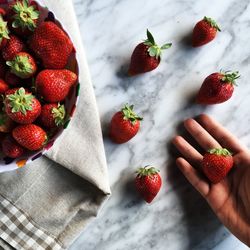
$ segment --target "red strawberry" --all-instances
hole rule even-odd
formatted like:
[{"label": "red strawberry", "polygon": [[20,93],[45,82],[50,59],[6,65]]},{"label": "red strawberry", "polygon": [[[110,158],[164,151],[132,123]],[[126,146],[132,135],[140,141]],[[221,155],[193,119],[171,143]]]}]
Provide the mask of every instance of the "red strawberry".
[{"label": "red strawberry", "polygon": [[224,179],[233,166],[233,159],[232,155],[227,149],[223,148],[220,148],[216,149],[212,149],[210,150],[204,155],[203,160],[201,165],[204,173],[211,182],[215,184],[219,182]]},{"label": "red strawberry", "polygon": [[0,78],[4,79],[6,72],[6,63],[0,55]]},{"label": "red strawberry", "polygon": [[226,72],[214,73],[208,76],[204,81],[198,93],[197,100],[198,103],[203,104],[217,104],[222,103],[226,101],[231,98],[232,95],[234,90],[235,80],[239,78],[239,72],[232,72],[228,71]]},{"label": "red strawberry", "polygon": [[29,124],[35,121],[40,114],[41,112],[41,105],[40,103],[33,95],[23,88],[12,89],[6,92],[5,95],[6,95],[5,102],[5,110],[8,116],[14,121],[21,124]]},{"label": "red strawberry", "polygon": [[6,82],[1,79],[0,80],[0,94],[4,94],[9,88],[9,87],[6,83]]},{"label": "red strawberry", "polygon": [[46,101],[52,103],[60,102],[61,101],[65,99],[69,92],[71,88],[76,82],[77,78],[76,74],[68,70],[64,69],[65,70],[44,70],[39,73],[36,79],[36,86],[38,94]]},{"label": "red strawberry", "polygon": [[41,59],[45,68],[52,69],[63,69],[66,65],[69,57],[73,49],[73,45],[70,39],[55,23],[49,21],[47,22],[43,22],[35,31],[33,35],[30,40],[30,47],[34,52],[37,56],[37,57]]},{"label": "red strawberry", "polygon": [[22,84],[22,79],[21,79],[15,75],[13,74],[9,71],[7,71],[5,75],[5,82],[9,85],[13,87],[17,86]]},{"label": "red strawberry", "polygon": [[16,158],[20,157],[24,154],[25,150],[22,146],[17,143],[12,137],[13,136],[7,135],[3,140],[1,144],[2,144],[2,150],[5,155],[11,158]]},{"label": "red strawberry", "polygon": [[32,124],[29,124],[25,125],[21,125],[17,127],[12,131],[12,135],[15,140],[22,146],[27,149],[31,151],[34,151],[39,150],[46,144],[47,140],[47,136],[45,131],[40,127],[36,125]]},{"label": "red strawberry", "polygon": [[14,126],[14,122],[7,116],[7,114],[1,111],[0,114],[0,132],[3,133],[7,133],[11,132]]},{"label": "red strawberry", "polygon": [[61,126],[64,124],[65,116],[66,114],[64,105],[56,104],[44,104],[46,105],[42,106],[42,110],[39,119],[41,123],[41,125],[47,128],[53,128]]},{"label": "red strawberry", "polygon": [[6,14],[6,11],[2,8],[0,8],[0,14],[3,18]]},{"label": "red strawberry", "polygon": [[147,30],[147,38],[144,42],[137,45],[132,54],[131,59],[128,75],[133,76],[142,73],[148,72],[153,70],[158,67],[159,64],[161,60],[162,49],[163,50],[170,48],[173,45],[170,43],[166,44],[161,47],[160,47],[156,44],[154,39],[151,33]]},{"label": "red strawberry", "polygon": [[140,127],[140,120],[142,120],[142,118],[136,115],[133,110],[133,105],[129,106],[130,105],[125,105],[123,109],[115,114],[111,120],[110,129],[109,134],[110,132],[110,137],[114,142],[119,144],[124,143],[128,141],[134,137],[137,133]]},{"label": "red strawberry", "polygon": [[29,54],[25,52],[20,52],[15,55],[15,56],[12,61],[7,61],[6,63],[11,69],[11,73],[12,73],[19,77],[23,79],[26,79],[31,77],[36,73],[37,69],[36,63],[32,56]]},{"label": "red strawberry", "polygon": [[193,30],[192,39],[192,46],[195,47],[201,46],[208,43],[214,39],[216,35],[217,31],[221,31],[219,27],[216,22],[212,19],[207,17],[204,17],[204,19],[198,22],[195,26]]},{"label": "red strawberry", "polygon": [[16,36],[12,35],[10,35],[10,38],[7,43],[5,47],[4,47],[2,51],[2,55],[5,61],[9,61],[13,59],[17,53],[24,51],[25,51],[25,46],[23,42]]},{"label": "red strawberry", "polygon": [[7,27],[7,22],[4,21],[2,15],[0,15],[0,49],[4,48],[5,45],[6,47],[7,39],[10,39],[9,34],[8,36],[9,32],[9,31]]},{"label": "red strawberry", "polygon": [[135,179],[135,187],[142,197],[147,203],[151,203],[152,201],[156,196],[160,190],[162,184],[162,180],[160,175],[158,174],[159,170],[158,170],[153,167],[147,166],[143,168],[139,168],[136,173],[137,173],[137,175]]},{"label": "red strawberry", "polygon": [[30,4],[28,0],[18,0],[9,6],[9,9],[7,14],[11,27],[12,30],[19,35],[24,36],[28,36],[32,34],[37,26],[38,19],[40,14],[38,10],[35,5]]}]

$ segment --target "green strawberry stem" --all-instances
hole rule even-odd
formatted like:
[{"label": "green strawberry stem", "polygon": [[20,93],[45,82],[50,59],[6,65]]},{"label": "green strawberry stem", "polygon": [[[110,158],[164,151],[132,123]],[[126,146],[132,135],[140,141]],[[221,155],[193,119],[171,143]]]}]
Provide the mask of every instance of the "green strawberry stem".
[{"label": "green strawberry stem", "polygon": [[230,83],[230,84],[238,86],[237,85],[235,82],[236,79],[240,78],[239,72],[237,71],[234,72],[230,71],[225,71],[227,72],[222,72],[220,73],[224,76],[223,77],[221,80],[226,83]]},{"label": "green strawberry stem", "polygon": [[209,153],[212,154],[224,156],[232,156],[232,153],[228,150],[225,148],[216,148],[208,150]]},{"label": "green strawberry stem", "polygon": [[172,45],[172,43],[168,43],[163,45],[164,46],[159,47],[155,42],[153,35],[150,33],[148,29],[147,30],[147,38],[144,42],[145,45],[149,46],[148,51],[150,56],[152,57],[156,57],[156,59],[161,58],[162,53],[162,49],[163,50],[170,48]]},{"label": "green strawberry stem", "polygon": [[66,114],[64,105],[60,105],[60,103],[59,103],[57,108],[53,108],[52,111],[53,117],[55,120],[56,127],[57,126],[65,125],[64,124]]},{"label": "green strawberry stem", "polygon": [[28,29],[33,32],[36,27],[36,24],[35,19],[36,21],[39,17],[39,11],[36,10],[34,6],[30,5],[28,0],[24,0],[22,1],[18,1],[14,4],[12,8],[15,13],[14,17],[13,15],[14,22],[13,20],[12,27],[15,28],[20,28],[23,30]]},{"label": "green strawberry stem", "polygon": [[6,97],[9,102],[9,106],[10,105],[12,109],[11,108],[12,113],[22,112],[25,116],[27,113],[27,111],[31,111],[32,109],[32,105],[34,97],[32,94],[26,94],[26,92],[24,88],[19,88],[14,94],[8,95]]},{"label": "green strawberry stem", "polygon": [[7,22],[4,21],[1,15],[0,16],[0,44],[4,38],[6,39],[10,39],[9,34],[8,36],[9,32],[9,31],[7,27]]},{"label": "green strawberry stem", "polygon": [[134,126],[135,124],[138,120],[143,120],[143,118],[138,116],[133,110],[134,106],[135,105],[130,105],[130,107],[127,103],[122,109],[121,111],[123,114],[124,118],[122,119],[127,120],[129,120]]},{"label": "green strawberry stem", "polygon": [[144,176],[152,176],[158,173],[159,172],[160,172],[159,170],[151,166],[147,166],[139,168],[136,172],[138,177],[140,178]]},{"label": "green strawberry stem", "polygon": [[216,21],[211,18],[205,16],[203,20],[207,22],[209,25],[210,23],[210,26],[214,28],[220,32],[221,30],[217,24]]},{"label": "green strawberry stem", "polygon": [[29,60],[29,57],[27,56],[22,55],[18,55],[11,61],[7,61],[6,63],[10,68],[11,66],[11,73],[12,73],[22,78],[26,77],[28,74],[32,74],[33,72],[33,67]]}]

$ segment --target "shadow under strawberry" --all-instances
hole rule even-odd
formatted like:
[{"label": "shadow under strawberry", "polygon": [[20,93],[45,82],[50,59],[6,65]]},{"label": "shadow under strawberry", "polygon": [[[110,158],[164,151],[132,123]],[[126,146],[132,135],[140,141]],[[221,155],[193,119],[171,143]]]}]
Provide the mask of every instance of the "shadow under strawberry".
[{"label": "shadow under strawberry", "polygon": [[[176,165],[175,161],[177,157],[181,156],[179,152],[170,141],[166,146],[167,152],[170,157],[168,161],[167,166],[168,177],[167,182],[170,187],[169,188],[173,189],[179,200],[184,214],[181,224],[185,227],[187,234],[188,239],[188,243],[184,250],[196,249],[200,249],[201,245],[206,245],[212,242],[216,245],[217,244],[216,239],[216,235],[219,233],[225,236],[227,233],[226,229],[222,225],[204,199],[193,187],[184,176],[181,172]],[[193,146],[198,144],[192,139],[190,142],[190,136],[184,129],[182,123],[177,126],[176,133],[182,136],[188,140]],[[201,148],[197,149],[202,152]]]}]

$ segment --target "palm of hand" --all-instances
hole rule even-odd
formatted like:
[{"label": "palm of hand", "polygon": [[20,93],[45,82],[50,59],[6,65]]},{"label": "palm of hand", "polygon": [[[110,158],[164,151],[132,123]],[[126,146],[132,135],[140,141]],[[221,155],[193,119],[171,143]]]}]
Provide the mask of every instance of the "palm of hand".
[{"label": "palm of hand", "polygon": [[234,153],[234,167],[226,178],[218,184],[210,184],[208,180],[201,175],[198,169],[203,156],[194,148],[181,136],[176,136],[173,141],[178,150],[183,154],[184,158],[178,158],[176,161],[178,166],[190,182],[201,194],[207,201],[215,213],[224,225],[237,237],[243,242],[250,246],[250,214],[249,210],[250,206],[250,154],[247,148],[240,144],[238,140],[233,135],[212,119],[204,114],[199,117],[200,124],[193,119],[189,119],[184,122],[185,127],[198,143],[206,150],[213,148],[224,147],[228,149]]}]

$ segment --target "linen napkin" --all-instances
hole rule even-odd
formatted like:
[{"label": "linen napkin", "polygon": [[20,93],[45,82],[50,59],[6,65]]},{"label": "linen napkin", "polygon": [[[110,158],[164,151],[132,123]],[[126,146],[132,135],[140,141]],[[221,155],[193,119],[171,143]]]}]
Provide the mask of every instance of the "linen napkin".
[{"label": "linen napkin", "polygon": [[98,210],[110,193],[107,169],[102,137],[100,122],[85,55],[81,42],[78,25],[71,0],[43,0],[44,4],[53,12],[70,36],[76,48],[80,71],[79,80],[81,84],[80,96],[76,112],[69,126],[46,155],[21,169],[6,173],[0,174],[0,249],[37,250],[49,250],[66,249],[82,231],[89,220],[97,215]]}]

